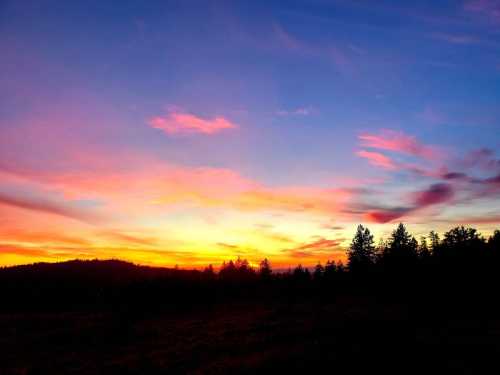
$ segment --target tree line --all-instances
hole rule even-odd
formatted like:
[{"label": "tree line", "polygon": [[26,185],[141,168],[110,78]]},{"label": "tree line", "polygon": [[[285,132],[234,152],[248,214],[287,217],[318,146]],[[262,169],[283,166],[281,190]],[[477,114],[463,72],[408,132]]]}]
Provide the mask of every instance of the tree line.
[{"label": "tree line", "polygon": [[401,222],[392,232],[388,239],[375,244],[374,237],[367,227],[359,225],[347,250],[345,263],[331,260],[308,268],[300,264],[283,272],[275,271],[269,259],[263,259],[256,268],[245,259],[240,258],[223,262],[217,271],[211,264],[203,270],[191,270],[140,266],[117,260],[77,260],[59,263],[44,263],[0,269],[0,294],[2,298],[1,310],[79,309],[84,308],[148,311],[167,309],[187,308],[224,301],[247,300],[259,301],[280,299],[299,300],[305,298],[334,299],[341,295],[352,296],[360,293],[380,297],[403,298],[435,304],[446,298],[453,301],[467,301],[466,308],[474,308],[488,301],[488,311],[500,311],[500,303],[496,306],[497,287],[500,283],[500,230],[496,230],[490,237],[484,238],[476,229],[462,226],[453,228],[440,236],[434,231],[417,240]]},{"label": "tree line", "polygon": [[301,280],[332,280],[342,278],[359,278],[377,275],[404,274],[408,276],[418,271],[440,270],[442,272],[458,271],[464,268],[490,268],[495,264],[500,265],[500,230],[495,230],[490,237],[484,238],[475,228],[460,226],[451,229],[443,234],[442,238],[437,232],[433,231],[417,240],[407,229],[403,223],[399,223],[387,240],[382,240],[376,245],[374,241],[374,237],[367,227],[359,224],[347,252],[347,263],[329,260],[324,264],[319,263],[310,269],[300,264],[286,272],[274,273],[270,262],[267,258],[262,260],[258,267],[252,267],[246,259],[238,258],[234,261],[223,262],[217,274],[211,264],[202,271],[206,279],[216,279],[234,281],[246,281],[258,279],[269,280],[273,278]]}]

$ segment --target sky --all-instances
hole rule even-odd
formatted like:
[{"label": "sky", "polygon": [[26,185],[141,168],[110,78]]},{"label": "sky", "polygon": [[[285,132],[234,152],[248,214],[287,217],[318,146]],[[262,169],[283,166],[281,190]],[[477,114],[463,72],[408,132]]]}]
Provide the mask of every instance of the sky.
[{"label": "sky", "polygon": [[0,1],[0,6],[0,266],[71,259],[118,258],[141,264],[198,268],[241,256],[254,265],[267,256],[275,267],[341,260],[358,224],[367,225],[377,239],[386,238],[400,221],[418,238],[433,229],[441,233],[457,225],[472,225],[486,237],[500,225],[500,0],[408,1],[329,0],[295,1]]}]

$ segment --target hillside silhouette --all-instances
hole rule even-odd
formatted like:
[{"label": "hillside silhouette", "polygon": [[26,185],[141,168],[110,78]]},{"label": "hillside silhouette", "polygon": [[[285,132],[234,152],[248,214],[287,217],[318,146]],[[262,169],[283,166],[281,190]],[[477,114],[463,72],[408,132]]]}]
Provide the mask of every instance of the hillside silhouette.
[{"label": "hillside silhouette", "polygon": [[432,369],[476,373],[496,365],[496,359],[500,352],[500,304],[497,297],[500,280],[500,230],[485,238],[473,228],[455,227],[440,236],[434,232],[418,240],[400,223],[388,238],[376,245],[369,228],[359,225],[347,252],[346,264],[329,261],[309,268],[299,265],[286,272],[273,272],[272,260],[264,259],[256,269],[242,258],[224,262],[218,267],[208,266],[202,270],[188,270],[141,266],[118,260],[77,260],[53,264],[41,263],[0,269],[0,328],[3,333],[0,345],[2,374],[68,373],[80,374],[215,373],[254,373],[258,371],[278,373],[368,371],[416,373]]}]

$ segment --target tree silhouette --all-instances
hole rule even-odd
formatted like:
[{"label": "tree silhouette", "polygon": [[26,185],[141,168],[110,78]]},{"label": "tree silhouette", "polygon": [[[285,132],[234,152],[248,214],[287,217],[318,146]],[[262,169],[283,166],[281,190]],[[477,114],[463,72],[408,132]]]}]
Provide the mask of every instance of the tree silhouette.
[{"label": "tree silhouette", "polygon": [[256,272],[246,259],[238,258],[234,262],[231,260],[227,263],[224,261],[219,271],[219,279],[223,280],[236,281],[248,281],[256,278]]},{"label": "tree silhouette", "polygon": [[475,228],[466,228],[463,226],[459,226],[449,230],[449,231],[445,233],[439,249],[438,255],[442,258],[447,258],[441,261],[446,261],[450,265],[457,265],[457,263],[466,263],[471,256],[478,257],[481,255],[481,250],[483,250],[485,242]]},{"label": "tree silhouette", "polygon": [[481,240],[480,236],[476,229],[472,228],[466,228],[463,226],[455,227],[444,234],[443,244],[448,247],[465,247],[477,244],[482,241]]},{"label": "tree silhouette", "polygon": [[207,279],[214,279],[215,277],[215,273],[212,264],[209,264],[203,271],[203,276]]},{"label": "tree silhouette", "polygon": [[427,240],[425,236],[422,236],[418,248],[418,254],[420,258],[421,259],[425,260],[429,258],[430,256],[430,252],[427,244]]},{"label": "tree silhouette", "polygon": [[315,266],[313,274],[313,278],[315,281],[319,281],[322,280],[324,273],[324,268],[319,261],[318,264]]},{"label": "tree silhouette", "polygon": [[310,280],[310,273],[308,269],[299,264],[293,271],[293,277],[296,281],[300,281],[302,282]]},{"label": "tree silhouette", "polygon": [[348,259],[348,267],[351,272],[364,272],[375,263],[375,252],[373,236],[370,232],[369,229],[359,225],[347,253]]},{"label": "tree silhouette", "polygon": [[339,274],[341,274],[345,272],[346,270],[344,265],[342,261],[339,260],[336,264],[336,272]]},{"label": "tree silhouette", "polygon": [[265,259],[264,259],[260,262],[259,269],[259,275],[262,279],[267,280],[270,278],[272,273],[272,269],[270,263],[266,257]]},{"label": "tree silhouette", "polygon": [[414,264],[418,257],[418,243],[414,237],[409,233],[403,223],[400,223],[392,233],[388,241],[388,245],[384,251],[383,257],[385,265],[393,269],[401,268],[402,269]]},{"label": "tree silhouette", "polygon": [[323,276],[326,281],[331,281],[335,278],[337,271],[337,267],[335,263],[335,262],[328,260],[324,268]]},{"label": "tree silhouette", "polygon": [[440,239],[438,234],[434,231],[430,231],[429,236],[431,248],[431,252],[434,254],[438,251],[440,244]]},{"label": "tree silhouette", "polygon": [[488,241],[488,245],[491,250],[500,250],[500,229],[499,231],[498,229],[494,231],[493,235],[489,237]]}]

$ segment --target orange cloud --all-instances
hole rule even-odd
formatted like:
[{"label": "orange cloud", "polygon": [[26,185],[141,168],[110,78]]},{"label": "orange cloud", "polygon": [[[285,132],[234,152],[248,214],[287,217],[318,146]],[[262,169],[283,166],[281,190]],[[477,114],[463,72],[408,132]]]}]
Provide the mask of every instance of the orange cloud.
[{"label": "orange cloud", "polygon": [[255,210],[270,210],[300,212],[313,212],[327,214],[331,214],[338,213],[344,202],[352,196],[352,192],[342,189],[326,189],[316,188],[294,187],[269,188],[261,186],[259,188],[246,191],[236,197],[234,205],[242,209]]},{"label": "orange cloud", "polygon": [[90,244],[89,240],[75,236],[70,236],[46,230],[47,231],[28,231],[16,229],[6,230],[0,231],[0,235],[4,241],[13,242],[55,244],[62,244],[72,246],[86,246]]},{"label": "orange cloud", "polygon": [[286,252],[293,258],[303,258],[318,257],[326,259],[334,259],[334,253],[339,251],[344,252],[344,249],[340,246],[344,240],[343,238],[335,239],[332,240],[321,237],[313,242],[306,243],[294,248],[283,250]]},{"label": "orange cloud", "polygon": [[152,118],[148,123],[154,128],[159,129],[170,135],[175,134],[189,134],[198,133],[207,135],[211,135],[227,129],[234,129],[238,127],[237,125],[223,117],[216,117],[212,119],[204,119],[188,113],[183,113],[171,111],[164,117],[157,116]]},{"label": "orange cloud", "polygon": [[124,243],[136,245],[141,245],[152,246],[157,244],[157,240],[155,238],[138,236],[120,232],[116,231],[109,230],[105,231],[99,233],[100,236],[111,239],[116,243]]}]

